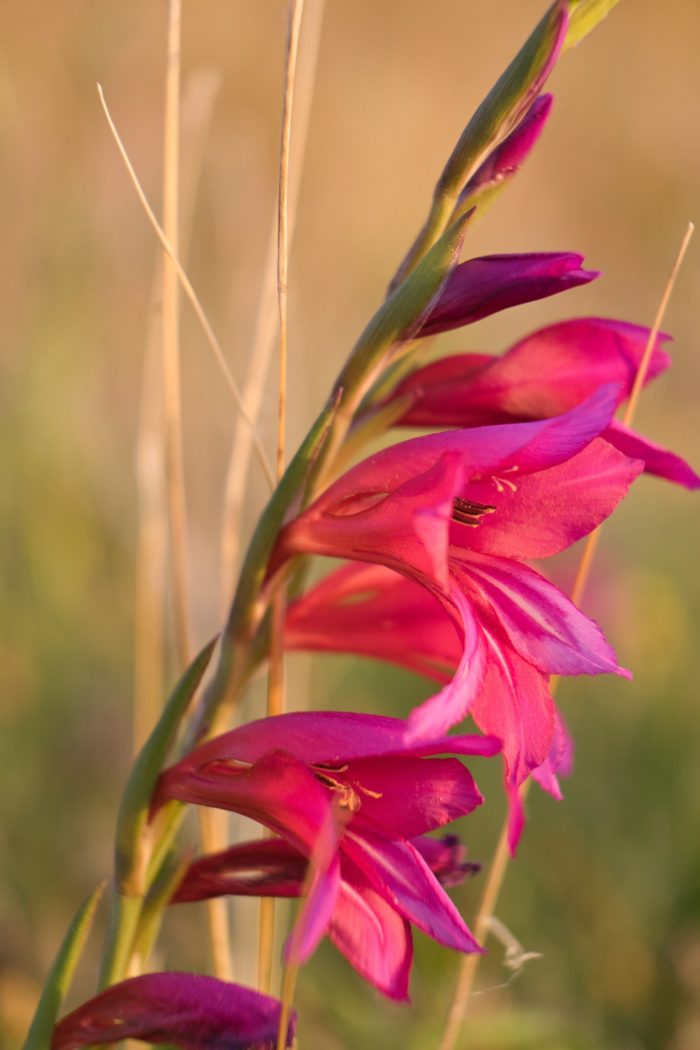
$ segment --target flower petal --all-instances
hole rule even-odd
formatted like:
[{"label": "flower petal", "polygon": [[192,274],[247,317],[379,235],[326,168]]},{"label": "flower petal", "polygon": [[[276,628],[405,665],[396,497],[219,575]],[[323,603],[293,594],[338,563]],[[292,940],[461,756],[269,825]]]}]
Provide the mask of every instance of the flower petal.
[{"label": "flower petal", "polygon": [[615,421],[602,433],[602,437],[626,456],[643,461],[645,471],[678,484],[690,490],[700,489],[700,477],[684,459],[632,431]]},{"label": "flower petal", "polygon": [[455,624],[438,599],[427,589],[381,565],[351,563],[325,576],[317,585],[291,603],[287,611],[284,633],[285,647],[292,650],[350,652],[393,662],[438,681],[449,682],[461,657],[463,647]]},{"label": "flower petal", "polygon": [[499,632],[498,625],[494,624],[491,629],[481,628],[488,654],[483,686],[471,709],[473,718],[482,730],[502,738],[508,782],[517,787],[525,780],[532,770],[543,763],[549,754],[555,730],[554,704],[549,689],[549,678],[511,648]]},{"label": "flower petal", "polygon": [[[150,974],[132,978],[111,986],[63,1018],[56,1027],[50,1050],[68,1050],[96,1044],[113,1043],[130,1038],[153,1044],[165,1043],[192,1050],[275,1050],[281,1005],[277,1000],[247,988],[202,975],[172,972]],[[297,1019],[292,1012],[286,1046],[292,1046]]]},{"label": "flower petal", "polygon": [[[270,750],[249,767],[243,766],[235,756],[229,758],[224,750],[211,758],[209,745],[205,745],[162,774],[157,791],[157,803],[171,799],[238,812],[258,822],[284,837],[307,854],[312,850],[327,821],[331,803],[328,793],[303,763],[287,752]],[[226,734],[208,743],[215,746],[223,741]]]},{"label": "flower petal", "polygon": [[[538,330],[517,343],[502,355],[464,354],[443,358],[417,370],[396,387],[391,398],[413,398],[413,403],[397,425],[469,427],[546,418],[564,413],[584,401],[603,385],[613,383],[618,388],[618,400],[623,400],[630,392],[649,337],[649,328],[608,319],[591,317],[568,320]],[[660,334],[646,376],[647,383],[670,365],[670,359],[661,346],[671,337]]]},{"label": "flower petal", "polygon": [[555,731],[549,754],[542,765],[532,771],[532,776],[542,788],[559,801],[562,795],[558,780],[559,775],[568,776],[572,769],[574,744],[559,710],[555,708]]},{"label": "flower petal", "polygon": [[472,952],[481,950],[455,906],[440,885],[417,849],[408,842],[389,842],[363,832],[361,836],[347,833],[344,844],[344,851],[365,874],[371,884],[383,897],[394,905],[406,919],[440,943],[459,951]]},{"label": "flower petal", "polygon": [[343,858],[344,877],[342,882],[337,905],[329,926],[329,937],[360,975],[386,996],[399,1001],[408,1000],[408,984],[413,952],[410,925],[373,887],[361,871],[347,859]]},{"label": "flower petal", "polygon": [[513,647],[527,660],[544,673],[573,675],[578,674],[620,673],[630,676],[619,668],[613,651],[596,623],[587,617],[557,588],[534,570],[510,559],[495,558],[471,553],[460,563],[453,563],[453,571],[464,583],[467,590],[476,586],[488,603]]},{"label": "flower petal", "polygon": [[172,904],[199,901],[225,895],[250,896],[295,897],[300,894],[309,859],[282,838],[272,838],[243,843],[199,858],[191,863],[171,900]]},{"label": "flower petal", "polygon": [[[498,743],[487,738],[470,735],[447,737],[437,734],[409,747],[405,737],[406,722],[402,719],[354,712],[313,711],[309,712],[291,712],[250,722],[202,744],[164,774],[158,797],[159,802],[168,797],[179,797],[174,790],[193,793],[183,801],[197,802],[196,791],[222,798],[222,809],[229,791],[225,776],[219,778],[215,787],[198,784],[197,775],[201,769],[215,777],[223,771],[216,763],[254,763],[271,751],[284,751],[306,765],[327,766],[342,765],[351,760],[391,754],[423,755],[456,754],[492,755],[498,751]],[[285,769],[284,757],[278,757],[260,768],[261,784],[274,780],[275,762]],[[319,790],[326,799],[325,790],[309,772],[313,785],[314,804]],[[290,795],[295,792],[294,763],[290,762]],[[299,780],[299,790],[303,795],[307,781]],[[218,801],[209,803],[203,797],[202,804],[219,805]]]},{"label": "flower petal", "polygon": [[355,830],[367,829],[390,838],[412,838],[444,825],[480,806],[483,800],[469,771],[456,758],[427,758],[402,755],[388,756],[348,762],[343,772],[343,782],[353,787],[360,805],[354,814],[352,825]]},{"label": "flower petal", "polygon": [[467,485],[460,494],[462,498],[491,506],[495,509],[481,518],[476,528],[453,523],[450,538],[454,548],[462,548],[465,552],[476,551],[508,558],[531,559],[551,556],[567,548],[589,533],[608,517],[626,494],[632,482],[644,470],[642,461],[629,459],[602,439],[594,439],[587,447],[567,460],[537,473],[503,473]]},{"label": "flower petal", "polygon": [[542,253],[493,255],[469,260],[457,266],[445,283],[436,302],[424,319],[416,336],[421,337],[430,336],[472,323],[499,311],[521,304],[541,299],[591,281],[598,276],[598,272],[581,269],[582,256],[574,253]]}]

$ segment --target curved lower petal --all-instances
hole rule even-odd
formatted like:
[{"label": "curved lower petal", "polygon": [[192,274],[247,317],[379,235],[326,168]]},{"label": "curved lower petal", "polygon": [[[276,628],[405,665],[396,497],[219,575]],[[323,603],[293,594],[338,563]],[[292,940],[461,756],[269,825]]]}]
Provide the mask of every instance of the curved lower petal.
[{"label": "curved lower petal", "polygon": [[619,673],[630,676],[618,666],[614,652],[596,623],[587,617],[555,586],[531,568],[513,560],[491,557],[470,552],[460,564],[453,560],[452,571],[463,582],[465,589],[476,588],[486,600],[515,650],[544,673],[569,675],[582,674]]},{"label": "curved lower petal", "polygon": [[395,1000],[404,1001],[408,1000],[408,985],[413,953],[410,925],[371,885],[362,872],[346,858],[343,858],[343,877],[336,907],[328,929],[329,937],[358,973],[384,995]]},{"label": "curved lower petal", "polygon": [[697,490],[700,486],[700,477],[686,461],[672,452],[644,438],[615,421],[603,432],[602,437],[625,455],[644,461],[644,471],[680,485],[689,490]]},{"label": "curved lower petal", "polygon": [[520,656],[495,633],[484,630],[485,645],[488,653],[483,685],[472,708],[473,719],[483,731],[498,736],[502,740],[508,783],[517,788],[525,781],[533,769],[541,765],[549,754],[555,731],[554,705],[549,688],[549,678]]},{"label": "curved lower petal", "polygon": [[555,730],[550,751],[543,764],[532,771],[532,776],[544,790],[558,800],[563,798],[557,777],[570,775],[573,762],[574,744],[559,710],[555,708]]},{"label": "curved lower petal", "polygon": [[373,887],[388,901],[394,905],[405,918],[438,942],[459,951],[474,952],[481,950],[453,903],[443,889],[418,851],[410,843],[399,841],[389,842],[364,833],[360,836],[350,833],[345,837],[343,851],[364,873]]},{"label": "curved lower petal", "polygon": [[446,732],[464,718],[470,710],[481,690],[486,664],[486,655],[479,625],[471,604],[457,589],[453,587],[451,599],[460,616],[464,639],[461,658],[452,680],[437,693],[412,711],[407,721],[406,739],[410,744],[423,739],[430,740]]},{"label": "curved lower petal", "polygon": [[389,661],[436,680],[448,682],[452,677],[462,655],[462,646],[456,626],[440,601],[424,587],[381,565],[351,563],[331,573],[288,606],[284,631],[285,647],[291,650],[349,652]]}]

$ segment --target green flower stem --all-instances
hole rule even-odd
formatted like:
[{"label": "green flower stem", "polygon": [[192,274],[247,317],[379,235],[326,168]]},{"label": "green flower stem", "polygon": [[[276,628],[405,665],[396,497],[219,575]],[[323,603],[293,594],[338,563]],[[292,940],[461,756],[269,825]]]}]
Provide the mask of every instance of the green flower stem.
[{"label": "green flower stem", "polygon": [[111,893],[109,921],[99,981],[99,988],[103,989],[127,977],[131,958],[133,940],[137,929],[143,903],[143,897],[129,897],[120,893],[115,883]]}]

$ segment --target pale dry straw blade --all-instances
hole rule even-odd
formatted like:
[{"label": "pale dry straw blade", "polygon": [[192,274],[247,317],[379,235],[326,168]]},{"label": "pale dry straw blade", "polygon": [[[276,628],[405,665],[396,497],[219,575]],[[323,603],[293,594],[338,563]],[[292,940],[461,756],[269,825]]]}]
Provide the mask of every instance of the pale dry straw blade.
[{"label": "pale dry straw blade", "polygon": [[[304,0],[289,0],[289,22],[285,59],[285,73],[281,128],[278,183],[277,233],[277,299],[279,322],[279,364],[276,469],[278,482],[284,473],[285,446],[287,349],[288,224],[289,186],[289,167],[295,82],[304,4]],[[284,654],[282,639],[286,601],[286,590],[283,586],[275,594],[272,605],[270,657],[268,667],[266,714],[270,717],[283,713],[285,707]],[[275,925],[275,898],[263,898],[260,902],[259,976],[261,991],[269,992],[270,988]],[[284,1003],[280,1031],[282,1036],[286,1035],[286,1021]]]},{"label": "pale dry straw blade", "polygon": [[167,0],[167,56],[165,86],[163,174],[163,232],[172,250],[172,255],[164,248],[162,263],[162,357],[165,442],[166,485],[170,531],[173,607],[176,648],[180,670],[189,662],[192,644],[189,601],[187,516],[182,428],[179,311],[179,280],[173,261],[179,254],[179,169],[180,135],[181,27],[181,0]]},{"label": "pale dry straw blade", "polygon": [[[623,421],[625,426],[631,425],[652,356],[674,286],[694,231],[694,223],[689,223],[661,299],[634,382]],[[483,946],[508,867],[510,856],[508,841],[508,818],[506,817],[494,853],[474,924],[475,937]],[[453,1050],[473,993],[474,983],[481,955],[466,955],[460,965],[457,982],[448,1013],[447,1021],[439,1045],[439,1050]],[[579,604],[590,573],[601,530],[601,525],[587,537],[571,595],[574,604]],[[522,786],[521,798],[524,803],[531,783],[531,779]],[[552,681],[552,696],[556,691],[557,679]]]},{"label": "pale dry straw blade", "polygon": [[[294,152],[288,175],[287,230],[288,245],[292,243],[315,84],[325,0],[305,0],[304,21],[297,66],[294,108]],[[239,418],[236,423],[226,476],[221,537],[221,608],[224,615],[228,608],[241,550],[242,516],[248,480],[252,445],[250,431]],[[271,226],[257,312],[254,338],[243,387],[243,400],[249,417],[255,421],[259,419],[277,331],[276,287],[277,281],[276,265],[278,246],[277,213]]]},{"label": "pale dry straw blade", "polygon": [[256,428],[245,408],[240,391],[227,362],[222,349],[194,288],[156,217],[143,189],[120,136],[106,101],[102,86],[98,83],[97,90],[108,124],[139,200],[160,243],[171,259],[178,275],[183,290],[190,303],[238,409],[240,415],[252,432],[252,442],[265,476],[271,488],[274,484],[274,475]]},{"label": "pale dry straw blade", "polygon": [[[138,504],[135,576],[134,643],[134,701],[133,740],[134,754],[138,753],[159,716],[165,684],[164,655],[164,617],[166,586],[167,512],[165,500],[162,407],[162,370],[160,366],[160,325],[161,263],[157,261],[152,282],[150,314],[144,349],[136,456],[136,479]],[[180,230],[181,256],[185,255],[191,232],[194,203],[199,186],[204,150],[220,80],[210,69],[195,70],[185,83],[181,105],[182,138]]]}]

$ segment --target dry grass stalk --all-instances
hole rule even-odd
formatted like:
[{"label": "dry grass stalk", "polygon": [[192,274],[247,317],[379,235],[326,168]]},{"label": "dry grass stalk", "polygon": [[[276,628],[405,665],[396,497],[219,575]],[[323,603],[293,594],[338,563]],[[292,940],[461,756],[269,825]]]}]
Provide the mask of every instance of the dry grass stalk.
[{"label": "dry grass stalk", "polygon": [[[288,175],[287,238],[290,244],[293,239],[297,204],[307,138],[320,42],[324,0],[306,0],[304,15],[304,32],[297,65],[294,116],[294,162]],[[221,608],[224,615],[230,605],[231,594],[241,551],[242,513],[252,450],[251,432],[239,418],[236,423],[226,477],[221,540]],[[275,299],[276,295],[277,217],[272,222],[258,306],[253,346],[243,386],[243,401],[249,417],[258,423],[277,331]]]}]

